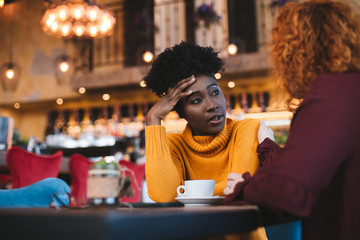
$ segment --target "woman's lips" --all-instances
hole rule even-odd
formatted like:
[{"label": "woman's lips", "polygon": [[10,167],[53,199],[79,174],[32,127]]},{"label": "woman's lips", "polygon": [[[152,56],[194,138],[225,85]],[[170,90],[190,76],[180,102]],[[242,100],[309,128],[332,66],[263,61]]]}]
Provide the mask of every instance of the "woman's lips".
[{"label": "woman's lips", "polygon": [[221,123],[223,119],[223,115],[221,114],[217,114],[219,115],[215,115],[210,118],[209,118],[208,122],[212,124],[217,124]]}]

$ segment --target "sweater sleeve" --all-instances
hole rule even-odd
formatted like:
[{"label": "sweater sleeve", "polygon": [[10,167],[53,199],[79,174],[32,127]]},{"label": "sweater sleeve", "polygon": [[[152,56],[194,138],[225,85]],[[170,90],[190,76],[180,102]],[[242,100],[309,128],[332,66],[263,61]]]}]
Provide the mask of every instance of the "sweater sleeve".
[{"label": "sweater sleeve", "polygon": [[277,158],[282,149],[282,148],[269,138],[266,138],[262,143],[258,145],[257,150],[260,160],[260,164],[263,166],[265,166],[272,162],[276,161]]},{"label": "sweater sleeve", "polygon": [[259,121],[255,119],[246,119],[241,121],[241,123],[234,129],[235,133],[235,142],[232,150],[233,157],[230,157],[230,159],[233,159],[231,168],[230,172],[242,173],[247,172],[254,174],[260,165],[258,155],[256,151],[258,144],[257,135],[259,127]]},{"label": "sweater sleeve", "polygon": [[175,190],[180,184],[181,186],[183,169],[179,160],[172,157],[166,135],[165,127],[161,126],[148,126],[145,128],[146,160],[146,179],[148,187],[148,192],[151,199],[157,202],[174,202],[177,194]]},{"label": "sweater sleeve", "polygon": [[262,167],[251,177],[247,176],[246,181],[238,184],[233,194],[228,196],[226,200],[227,203],[244,200],[247,202],[278,211],[283,211],[299,217],[305,217],[310,215],[312,209],[317,202],[320,194],[329,186],[337,171],[353,150],[360,132],[358,123],[359,115],[358,106],[359,90],[353,86],[360,86],[352,81],[341,81],[337,79],[319,79],[308,93],[293,119],[288,140],[283,150],[277,155],[276,160]]}]

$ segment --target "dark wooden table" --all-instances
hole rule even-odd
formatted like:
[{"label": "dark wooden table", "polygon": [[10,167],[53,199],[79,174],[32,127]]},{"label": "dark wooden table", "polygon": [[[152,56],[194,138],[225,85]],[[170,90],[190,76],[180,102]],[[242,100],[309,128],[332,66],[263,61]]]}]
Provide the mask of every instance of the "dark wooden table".
[{"label": "dark wooden table", "polygon": [[98,209],[71,209],[67,208],[59,209],[0,209],[0,216],[1,236],[5,236],[9,239],[50,239],[52,240],[59,239],[113,240],[118,239],[124,240],[179,239],[197,239],[198,237],[215,236],[242,232],[256,229],[260,223],[260,213],[256,206],[249,205],[247,206],[217,206],[195,207],[168,207],[136,208]]}]

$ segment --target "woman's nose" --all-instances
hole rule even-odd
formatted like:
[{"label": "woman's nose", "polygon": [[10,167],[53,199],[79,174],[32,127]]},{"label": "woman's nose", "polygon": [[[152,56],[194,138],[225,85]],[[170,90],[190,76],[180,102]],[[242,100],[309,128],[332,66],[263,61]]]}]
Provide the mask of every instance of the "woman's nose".
[{"label": "woman's nose", "polygon": [[215,101],[209,100],[207,102],[207,112],[215,111],[215,110],[219,108],[219,104]]}]

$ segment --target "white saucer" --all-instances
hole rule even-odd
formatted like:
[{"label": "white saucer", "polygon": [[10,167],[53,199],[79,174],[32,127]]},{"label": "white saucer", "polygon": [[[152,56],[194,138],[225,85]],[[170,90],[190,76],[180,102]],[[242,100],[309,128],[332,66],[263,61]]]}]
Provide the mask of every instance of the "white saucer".
[{"label": "white saucer", "polygon": [[224,197],[218,196],[214,196],[210,197],[176,197],[175,199],[180,202],[184,204],[186,206],[206,206],[213,205],[220,201],[224,199]]}]

